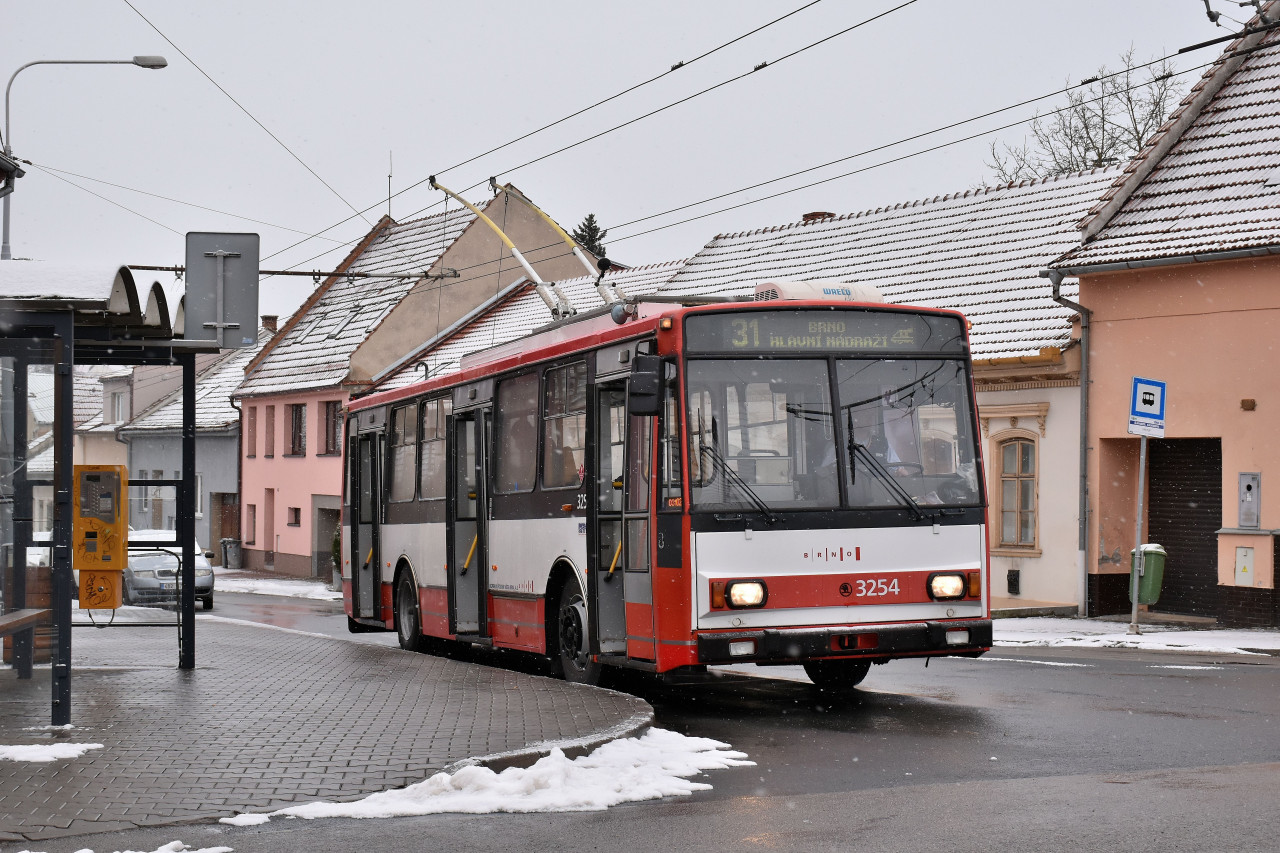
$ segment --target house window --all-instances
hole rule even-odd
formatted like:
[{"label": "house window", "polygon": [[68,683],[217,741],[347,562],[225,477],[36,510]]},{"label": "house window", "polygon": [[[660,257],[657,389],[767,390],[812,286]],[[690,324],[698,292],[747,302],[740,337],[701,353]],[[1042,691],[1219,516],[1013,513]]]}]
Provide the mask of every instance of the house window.
[{"label": "house window", "polygon": [[246,507],[244,545],[254,545],[256,542],[256,505],[249,503]]},{"label": "house window", "polygon": [[322,405],[323,421],[322,455],[336,455],[341,453],[342,427],[342,401],[323,401]]},{"label": "house window", "polygon": [[296,456],[302,456],[306,454],[306,414],[307,404],[292,404],[288,405],[289,431],[289,455]]},{"label": "house window", "polygon": [[266,405],[265,428],[265,439],[264,456],[269,458],[274,457],[275,445],[275,405]]},{"label": "house window", "polygon": [[586,367],[583,362],[546,370],[544,389],[545,400],[543,430],[543,485],[549,488],[578,487],[581,482],[584,462],[586,405]]},{"label": "house window", "polygon": [[417,438],[416,406],[406,406],[393,410],[392,415],[391,445],[388,476],[390,501],[406,501],[413,500],[416,480],[415,461]]},{"label": "house window", "polygon": [[451,398],[445,397],[423,403],[420,412],[419,440],[421,447],[420,453],[419,496],[422,500],[443,499],[446,495],[446,421],[451,409]]},{"label": "house window", "polygon": [[128,410],[126,393],[122,391],[118,391],[110,393],[109,407],[110,405],[110,423],[123,423],[128,420]]},{"label": "house window", "polygon": [[246,457],[251,458],[256,457],[257,443],[257,406],[251,406],[246,409],[245,445],[246,447]]},{"label": "house window", "polygon": [[194,517],[199,518],[204,518],[204,509],[202,476],[199,472],[195,474],[194,495]]},{"label": "house window", "polygon": [[301,509],[298,507],[287,507],[287,525],[297,527],[301,526]]},{"label": "house window", "polygon": [[1017,438],[999,444],[1001,504],[1000,543],[1002,547],[1036,547],[1037,485],[1036,444],[1033,439]]}]

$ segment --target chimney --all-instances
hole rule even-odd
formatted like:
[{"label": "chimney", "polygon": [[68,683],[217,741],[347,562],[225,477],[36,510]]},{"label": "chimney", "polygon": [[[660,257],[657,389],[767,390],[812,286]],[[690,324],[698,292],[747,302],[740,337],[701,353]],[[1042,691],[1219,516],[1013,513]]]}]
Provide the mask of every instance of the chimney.
[{"label": "chimney", "polygon": [[261,315],[261,322],[262,328],[274,334],[278,329],[278,315]]},{"label": "chimney", "polygon": [[803,214],[802,218],[802,222],[807,223],[830,218],[834,218],[836,214],[829,212],[819,212],[811,212]]}]

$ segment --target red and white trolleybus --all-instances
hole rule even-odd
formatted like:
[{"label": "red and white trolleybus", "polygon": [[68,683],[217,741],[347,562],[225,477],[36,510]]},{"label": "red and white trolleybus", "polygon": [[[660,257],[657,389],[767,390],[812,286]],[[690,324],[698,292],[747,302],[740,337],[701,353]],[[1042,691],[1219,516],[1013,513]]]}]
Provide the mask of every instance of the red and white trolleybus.
[{"label": "red and white trolleybus", "polygon": [[664,673],[726,663],[800,664],[821,687],[859,684],[872,664],[905,657],[982,654],[991,644],[985,502],[965,319],[956,312],[880,304],[813,300],[727,301],[684,304],[654,299],[569,318],[518,340],[465,357],[456,372],[354,400],[350,405],[341,553],[344,599],[352,630],[396,630],[404,648],[424,650],[437,638],[550,655],[569,680],[593,682],[606,664]]}]

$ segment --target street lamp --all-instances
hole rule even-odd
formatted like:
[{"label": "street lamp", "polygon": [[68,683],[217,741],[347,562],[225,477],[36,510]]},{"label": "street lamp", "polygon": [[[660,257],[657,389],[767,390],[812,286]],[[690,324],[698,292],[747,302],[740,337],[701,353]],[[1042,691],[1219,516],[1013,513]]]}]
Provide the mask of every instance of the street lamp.
[{"label": "street lamp", "polygon": [[9,107],[9,96],[14,80],[20,72],[34,65],[49,64],[95,65],[112,64],[127,64],[150,69],[160,69],[167,66],[167,61],[163,56],[144,55],[136,56],[129,60],[39,60],[28,63],[18,68],[9,79],[5,92],[4,131],[3,161],[0,162],[7,174],[6,182],[8,191],[3,195],[3,215],[2,236],[0,236],[0,260],[11,260],[10,239],[10,198],[14,181],[23,173],[12,158],[11,135],[11,125]]}]

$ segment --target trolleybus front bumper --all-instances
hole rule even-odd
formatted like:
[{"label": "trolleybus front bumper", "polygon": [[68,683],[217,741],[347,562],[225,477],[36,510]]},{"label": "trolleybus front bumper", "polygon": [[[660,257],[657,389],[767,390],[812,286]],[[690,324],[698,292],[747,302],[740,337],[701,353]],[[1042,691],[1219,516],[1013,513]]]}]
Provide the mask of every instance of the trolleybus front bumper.
[{"label": "trolleybus front bumper", "polygon": [[698,660],[699,664],[744,663],[792,663],[817,658],[849,657],[884,658],[926,655],[979,655],[992,646],[992,621],[988,619],[919,622],[854,628],[841,626],[789,629],[770,629],[703,634],[697,637]]}]

